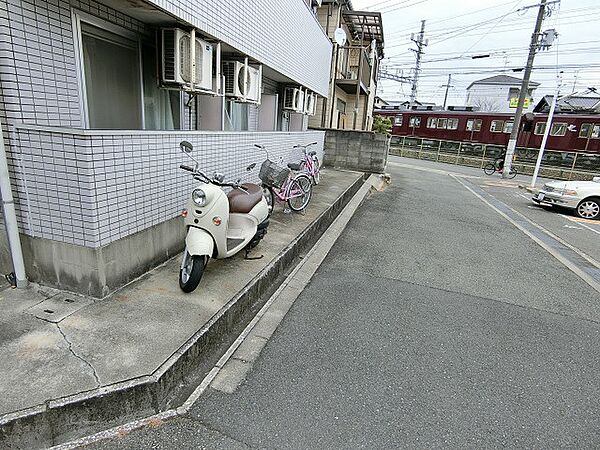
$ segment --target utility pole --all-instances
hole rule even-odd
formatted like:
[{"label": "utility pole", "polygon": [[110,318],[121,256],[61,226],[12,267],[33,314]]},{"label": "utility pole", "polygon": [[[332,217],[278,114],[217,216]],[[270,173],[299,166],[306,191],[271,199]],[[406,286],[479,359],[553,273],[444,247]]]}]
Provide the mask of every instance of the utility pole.
[{"label": "utility pole", "polygon": [[448,93],[450,87],[455,87],[450,84],[451,82],[451,74],[448,75],[448,80],[446,85],[442,85],[441,87],[446,87],[445,95],[443,105],[443,110],[447,109],[446,108]]},{"label": "utility pole", "polygon": [[547,0],[541,0],[539,6],[535,28],[533,33],[531,39],[528,57],[524,75],[521,86],[517,109],[515,115],[513,126],[507,147],[502,177],[507,178],[510,172],[513,156],[515,152],[518,134],[520,127],[520,123],[525,99],[528,94],[528,87],[534,59],[536,52],[541,28],[545,13],[546,4]]},{"label": "utility pole", "polygon": [[557,102],[559,98],[561,85],[560,77],[557,81],[557,90],[550,107],[542,141],[539,152],[531,182],[530,187],[534,189],[540,169],[543,156],[548,137],[551,131],[552,122]]},{"label": "utility pole", "polygon": [[421,29],[416,38],[413,33],[411,36],[411,40],[417,45],[417,49],[409,49],[414,52],[415,52],[416,56],[415,72],[413,77],[412,84],[410,102],[411,105],[416,102],[417,94],[418,79],[421,68],[421,57],[423,53],[423,48],[428,45],[428,41],[424,40],[425,26],[425,20],[421,20]]}]

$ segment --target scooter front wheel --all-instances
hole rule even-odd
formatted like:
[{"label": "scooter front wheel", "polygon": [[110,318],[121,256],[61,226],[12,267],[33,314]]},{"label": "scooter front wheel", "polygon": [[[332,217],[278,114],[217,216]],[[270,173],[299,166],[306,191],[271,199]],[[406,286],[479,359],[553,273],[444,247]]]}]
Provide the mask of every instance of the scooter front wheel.
[{"label": "scooter front wheel", "polygon": [[183,292],[189,293],[196,289],[203,275],[206,266],[208,262],[209,257],[205,255],[190,255],[187,250],[185,250],[179,277],[179,285]]}]

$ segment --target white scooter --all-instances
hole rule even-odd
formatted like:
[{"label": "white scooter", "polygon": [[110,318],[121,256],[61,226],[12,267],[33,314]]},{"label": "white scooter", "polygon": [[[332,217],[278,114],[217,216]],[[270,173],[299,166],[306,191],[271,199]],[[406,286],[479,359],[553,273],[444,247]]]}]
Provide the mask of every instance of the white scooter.
[{"label": "white scooter", "polygon": [[[180,270],[179,283],[183,292],[191,292],[198,286],[210,257],[220,259],[231,257],[243,249],[247,251],[257,245],[267,232],[269,211],[262,189],[259,185],[248,183],[241,184],[239,180],[231,183],[223,182],[224,175],[216,173],[211,179],[200,171],[198,162],[192,155],[193,145],[183,140],[180,144],[181,150],[195,162],[195,168],[181,164],[180,168],[191,173],[200,185],[192,191],[188,204],[188,208],[182,213],[187,231],[186,245]],[[223,191],[223,187],[233,188],[228,194]],[[252,170],[257,164],[248,165],[247,171]]]}]

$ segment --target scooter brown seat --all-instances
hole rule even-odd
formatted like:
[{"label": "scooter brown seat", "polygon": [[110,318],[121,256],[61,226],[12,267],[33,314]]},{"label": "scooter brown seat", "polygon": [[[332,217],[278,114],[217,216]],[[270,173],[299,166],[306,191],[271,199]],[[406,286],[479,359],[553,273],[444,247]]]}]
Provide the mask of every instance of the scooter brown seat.
[{"label": "scooter brown seat", "polygon": [[255,184],[249,183],[245,183],[240,186],[248,192],[245,192],[239,189],[234,189],[227,194],[229,202],[229,208],[231,213],[249,213],[252,209],[255,206],[260,202],[263,196],[262,188]]}]

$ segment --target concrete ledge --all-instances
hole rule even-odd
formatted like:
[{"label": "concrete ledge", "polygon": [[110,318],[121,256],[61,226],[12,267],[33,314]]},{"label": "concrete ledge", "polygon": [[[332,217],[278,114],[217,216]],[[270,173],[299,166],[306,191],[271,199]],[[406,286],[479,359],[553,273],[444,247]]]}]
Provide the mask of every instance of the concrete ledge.
[{"label": "concrete ledge", "polygon": [[182,386],[198,378],[198,372],[212,366],[218,358],[219,349],[226,347],[233,334],[244,327],[263,304],[276,290],[297,261],[319,238],[363,184],[365,177],[360,177],[348,188],[322,213],[311,223],[233,298],[151,375],[110,385],[75,395],[50,401],[43,405],[0,417],[0,448],[33,449],[56,445],[99,431],[119,423],[158,413],[179,404],[183,395]]},{"label": "concrete ledge", "polygon": [[182,251],[185,238],[185,229],[182,224],[182,217],[177,217],[121,239],[102,247],[92,248],[20,234],[28,279],[33,282],[98,298],[104,297]]}]

